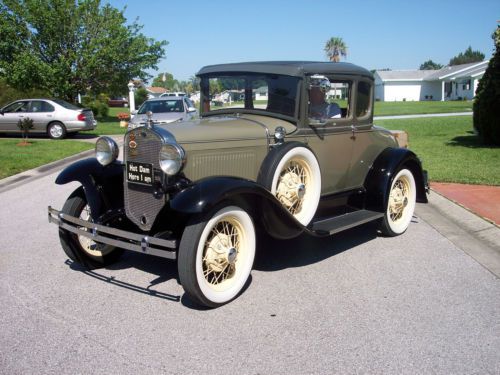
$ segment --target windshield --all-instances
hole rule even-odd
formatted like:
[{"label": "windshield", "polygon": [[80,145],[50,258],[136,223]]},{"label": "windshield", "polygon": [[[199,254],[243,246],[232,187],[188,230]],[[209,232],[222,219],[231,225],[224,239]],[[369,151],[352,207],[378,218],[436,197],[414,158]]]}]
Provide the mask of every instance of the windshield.
[{"label": "windshield", "polygon": [[222,110],[256,110],[270,112],[290,117],[295,117],[299,78],[288,76],[272,74],[224,74],[226,75],[209,76],[202,77],[201,84],[204,98],[202,107],[204,115],[210,112]]},{"label": "windshield", "polygon": [[57,99],[52,99],[52,101],[63,107],[67,109],[75,110],[79,110],[82,109],[77,106],[67,102],[63,100]]},{"label": "windshield", "polygon": [[165,99],[167,100],[159,100],[147,101],[142,105],[138,111],[138,114],[146,114],[149,110],[153,113],[161,113],[180,112],[184,111],[182,100],[175,99],[171,100]]}]

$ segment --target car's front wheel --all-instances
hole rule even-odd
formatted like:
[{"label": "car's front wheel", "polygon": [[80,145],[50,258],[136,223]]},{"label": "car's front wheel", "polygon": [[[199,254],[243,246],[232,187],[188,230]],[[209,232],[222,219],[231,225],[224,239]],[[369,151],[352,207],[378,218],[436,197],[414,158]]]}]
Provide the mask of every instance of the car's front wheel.
[{"label": "car's front wheel", "polygon": [[224,205],[216,208],[202,218],[194,218],[185,229],[181,239],[178,258],[178,268],[180,281],[184,289],[194,302],[203,306],[216,307],[224,304],[235,298],[241,291],[249,278],[255,256],[256,240],[254,224],[250,216],[240,207],[229,205]]},{"label": "car's front wheel", "polygon": [[308,225],[315,215],[321,195],[321,174],[318,162],[312,151],[304,145],[297,142],[290,142],[274,149],[268,156],[259,174],[258,181],[272,193],[289,213],[304,226]]},{"label": "car's front wheel", "polygon": [[389,236],[396,236],[405,232],[409,225],[413,216],[416,203],[416,186],[414,177],[411,171],[407,169],[400,169],[392,181],[387,199],[387,207],[381,225],[380,229],[383,234]]},{"label": "car's front wheel", "polygon": [[[70,232],[60,227],[59,232],[60,241],[64,251],[70,259],[90,269],[101,268],[116,262],[123,252],[123,250],[109,245],[98,243],[87,237]],[[85,221],[91,221],[90,212],[90,208],[87,202],[83,188],[80,187],[71,194],[66,201],[61,212]],[[87,231],[87,228],[82,227],[79,229]]]},{"label": "car's front wheel", "polygon": [[65,138],[66,134],[66,129],[63,123],[59,122],[53,122],[48,126],[47,131],[47,133],[51,139],[61,139]]}]

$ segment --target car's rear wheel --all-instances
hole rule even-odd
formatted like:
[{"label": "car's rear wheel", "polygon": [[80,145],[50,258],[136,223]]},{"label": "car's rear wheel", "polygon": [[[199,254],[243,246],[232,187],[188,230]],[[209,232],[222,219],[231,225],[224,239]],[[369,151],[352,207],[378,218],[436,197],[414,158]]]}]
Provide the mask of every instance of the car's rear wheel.
[{"label": "car's rear wheel", "polygon": [[203,306],[216,307],[224,304],[235,298],[241,291],[249,278],[255,256],[256,240],[254,224],[250,216],[240,207],[229,205],[223,205],[216,208],[202,218],[195,218],[185,229],[180,244],[178,259],[179,278],[184,289],[194,302]]},{"label": "car's rear wheel", "polygon": [[321,193],[321,174],[319,165],[315,156],[311,150],[297,142],[291,142],[273,150],[269,155],[269,159],[265,161],[262,169],[259,175],[258,182],[268,189],[293,216],[303,225],[308,225],[316,213]]},{"label": "car's rear wheel", "polygon": [[67,132],[65,127],[63,123],[59,122],[53,122],[47,127],[47,132],[50,138],[55,139],[61,139],[65,138]]},{"label": "car's rear wheel", "polygon": [[383,234],[389,236],[396,236],[405,232],[409,225],[413,216],[416,203],[416,186],[414,177],[411,171],[407,169],[400,169],[392,181],[390,189],[388,193],[386,211],[383,218],[380,229]]},{"label": "car's rear wheel", "polygon": [[[70,232],[60,227],[59,232],[60,241],[64,251],[70,259],[90,269],[101,268],[116,262],[123,252],[123,250],[112,246],[96,242],[87,237]],[[62,209],[62,213],[79,218],[85,221],[91,221],[90,212],[90,208],[87,202],[83,188],[81,187],[73,192],[66,201]],[[80,229],[87,231],[83,226]]]}]

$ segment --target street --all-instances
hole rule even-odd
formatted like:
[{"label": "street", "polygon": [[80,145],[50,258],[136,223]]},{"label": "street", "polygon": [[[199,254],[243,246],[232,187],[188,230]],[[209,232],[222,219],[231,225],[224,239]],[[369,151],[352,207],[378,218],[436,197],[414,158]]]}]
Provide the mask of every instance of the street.
[{"label": "street", "polygon": [[372,223],[325,239],[317,239],[304,236],[288,241],[267,240],[258,244],[258,256],[247,290],[233,302],[214,310],[199,309],[192,305],[177,281],[176,264],[168,260],[127,252],[120,262],[110,268],[86,271],[69,261],[60,246],[57,227],[47,222],[47,205],[61,209],[66,198],[78,185],[56,186],[56,172],[0,193],[2,249],[0,255],[0,373],[5,374],[130,374],[147,373],[197,374],[339,374],[362,373],[406,374],[425,373],[500,374],[500,284],[498,278],[434,229],[417,215],[404,235],[394,238],[379,237]]}]

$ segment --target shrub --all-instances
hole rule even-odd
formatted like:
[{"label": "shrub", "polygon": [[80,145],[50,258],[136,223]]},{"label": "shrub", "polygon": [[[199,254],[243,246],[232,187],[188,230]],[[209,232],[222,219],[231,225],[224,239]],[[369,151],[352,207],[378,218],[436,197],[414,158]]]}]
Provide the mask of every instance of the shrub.
[{"label": "shrub", "polygon": [[98,101],[98,110],[99,116],[103,117],[107,117],[109,112],[109,106],[104,102]]},{"label": "shrub", "polygon": [[107,103],[109,97],[105,94],[100,94],[95,98],[88,95],[82,97],[82,103],[84,107],[91,109],[95,117],[99,116],[102,117],[107,117],[109,113],[109,107]]},{"label": "shrub", "polygon": [[480,81],[476,93],[476,99],[473,105],[473,125],[483,142],[486,144],[500,145],[500,52],[500,25],[498,25],[496,30],[492,36],[494,40],[496,50],[493,56],[490,60],[484,75]]},{"label": "shrub", "polygon": [[29,131],[31,129],[34,127],[32,118],[27,117],[26,118],[20,119],[17,124],[17,126],[21,131],[23,135],[23,139],[25,145],[27,142]]},{"label": "shrub", "polygon": [[140,88],[135,91],[135,103],[137,108],[148,99],[148,94],[145,88]]}]

